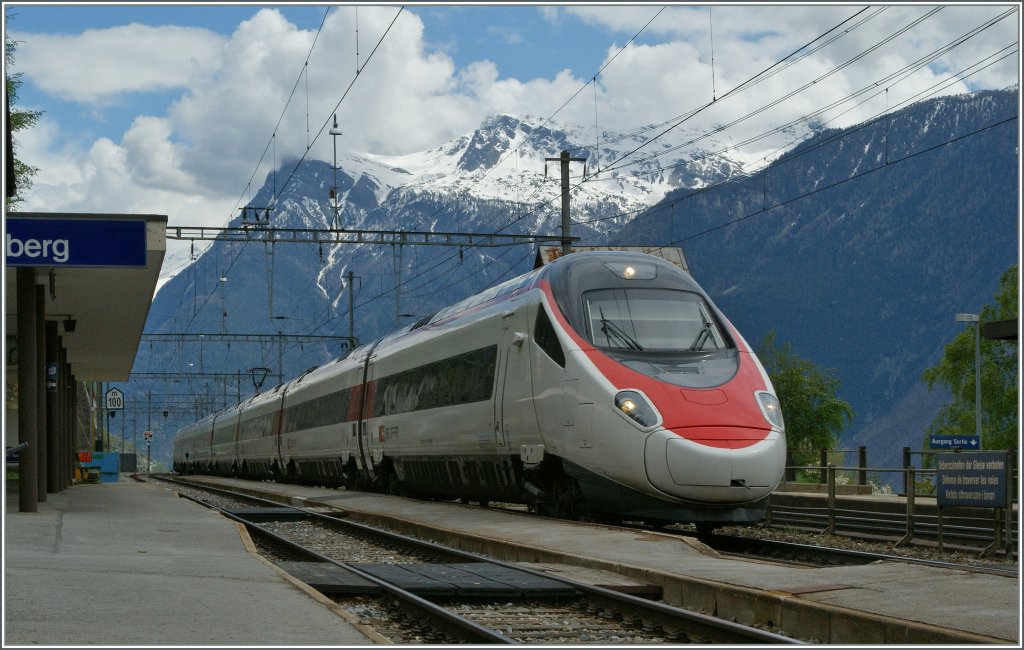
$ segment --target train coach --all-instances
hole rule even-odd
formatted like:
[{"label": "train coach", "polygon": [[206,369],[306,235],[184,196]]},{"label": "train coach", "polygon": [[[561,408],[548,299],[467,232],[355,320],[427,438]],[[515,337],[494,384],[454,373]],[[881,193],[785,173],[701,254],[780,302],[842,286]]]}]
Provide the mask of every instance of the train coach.
[{"label": "train coach", "polygon": [[534,512],[558,517],[642,521],[657,525],[686,522],[705,526],[762,520],[768,496],[783,478],[786,444],[782,414],[769,377],[744,339],[687,272],[657,257],[634,252],[577,252],[455,304],[231,408],[208,417],[180,431],[174,441],[174,470],[378,490],[427,498],[527,503]]}]

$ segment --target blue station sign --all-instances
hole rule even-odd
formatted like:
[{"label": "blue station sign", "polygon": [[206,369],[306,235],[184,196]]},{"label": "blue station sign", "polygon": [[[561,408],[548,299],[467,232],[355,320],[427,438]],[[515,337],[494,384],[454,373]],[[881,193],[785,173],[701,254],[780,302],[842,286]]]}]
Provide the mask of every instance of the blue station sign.
[{"label": "blue station sign", "polygon": [[6,266],[18,267],[146,267],[146,221],[139,219],[47,219],[8,217],[5,221],[5,236]]},{"label": "blue station sign", "polygon": [[930,435],[929,440],[930,448],[937,449],[945,448],[950,449],[957,448],[969,450],[980,450],[980,440],[979,436],[962,435]]}]

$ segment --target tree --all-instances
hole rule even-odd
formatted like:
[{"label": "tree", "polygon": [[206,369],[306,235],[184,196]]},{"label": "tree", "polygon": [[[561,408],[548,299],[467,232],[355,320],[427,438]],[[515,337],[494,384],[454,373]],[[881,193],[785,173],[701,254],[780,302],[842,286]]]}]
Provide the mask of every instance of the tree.
[{"label": "tree", "polygon": [[849,403],[837,396],[841,383],[834,375],[834,371],[826,371],[810,361],[799,357],[788,343],[780,346],[776,342],[776,332],[772,329],[763,338],[756,352],[772,382],[781,405],[785,424],[788,449],[793,452],[793,462],[799,465],[809,465],[816,462],[818,449],[834,447],[845,424],[856,415]]},{"label": "tree", "polygon": [[[1018,406],[1019,350],[1017,341],[993,340],[981,339],[981,345],[982,447],[987,450],[1017,449],[1019,410]],[[939,363],[925,370],[921,377],[931,391],[937,385],[948,387],[953,400],[942,407],[926,433],[925,440],[932,434],[947,435],[961,435],[972,434],[976,431],[975,410],[975,325],[964,328],[945,348],[943,356]],[[1018,294],[1019,281],[1017,265],[1013,265],[1002,274],[994,302],[983,307],[979,315],[978,328],[987,322],[1018,318],[1019,309]]]},{"label": "tree", "polygon": [[[9,32],[5,32],[5,61],[7,73],[6,78],[6,86],[7,100],[10,112],[8,127],[12,134],[35,125],[43,111],[19,110],[15,108],[18,97],[18,90],[22,83],[22,73],[9,74],[14,61],[14,54],[17,44],[10,36]],[[14,156],[13,161],[16,184],[16,194],[7,200],[7,208],[14,207],[24,199],[24,193],[32,184],[31,178],[37,173],[38,168],[31,166]]]}]

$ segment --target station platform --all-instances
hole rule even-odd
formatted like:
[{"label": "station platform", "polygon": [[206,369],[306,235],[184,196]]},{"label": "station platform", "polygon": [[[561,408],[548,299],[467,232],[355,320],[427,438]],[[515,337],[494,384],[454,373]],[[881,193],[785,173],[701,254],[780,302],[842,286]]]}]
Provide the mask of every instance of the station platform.
[{"label": "station platform", "polygon": [[183,646],[250,646],[365,645],[386,641],[371,632],[366,633],[350,614],[249,550],[235,523],[180,497],[165,484],[157,482],[127,482],[74,485],[39,504],[37,513],[18,513],[18,493],[7,486],[4,525],[4,599],[3,646]]},{"label": "station platform", "polygon": [[437,503],[368,493],[224,478],[189,476],[193,480],[240,489],[281,503],[310,508],[328,507],[343,512],[352,520],[385,525],[402,532],[429,530],[433,540],[513,562],[583,566],[590,569],[608,570],[661,586],[666,603],[698,609],[745,624],[769,620],[785,632],[829,644],[990,644],[1020,647],[1021,610],[1019,578],[894,562],[824,568],[796,566],[723,557],[696,540],[650,532],[556,520],[449,502]]}]

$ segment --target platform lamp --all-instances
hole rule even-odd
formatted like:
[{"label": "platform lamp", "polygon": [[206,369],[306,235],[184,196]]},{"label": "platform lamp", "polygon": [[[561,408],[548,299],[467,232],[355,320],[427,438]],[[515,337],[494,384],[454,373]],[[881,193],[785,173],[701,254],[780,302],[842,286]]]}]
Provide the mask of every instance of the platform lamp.
[{"label": "platform lamp", "polygon": [[976,395],[975,410],[976,432],[979,443],[979,451],[983,448],[981,433],[981,366],[980,343],[980,322],[979,315],[966,313],[957,313],[955,316],[955,322],[973,322],[975,325],[975,391]]}]

